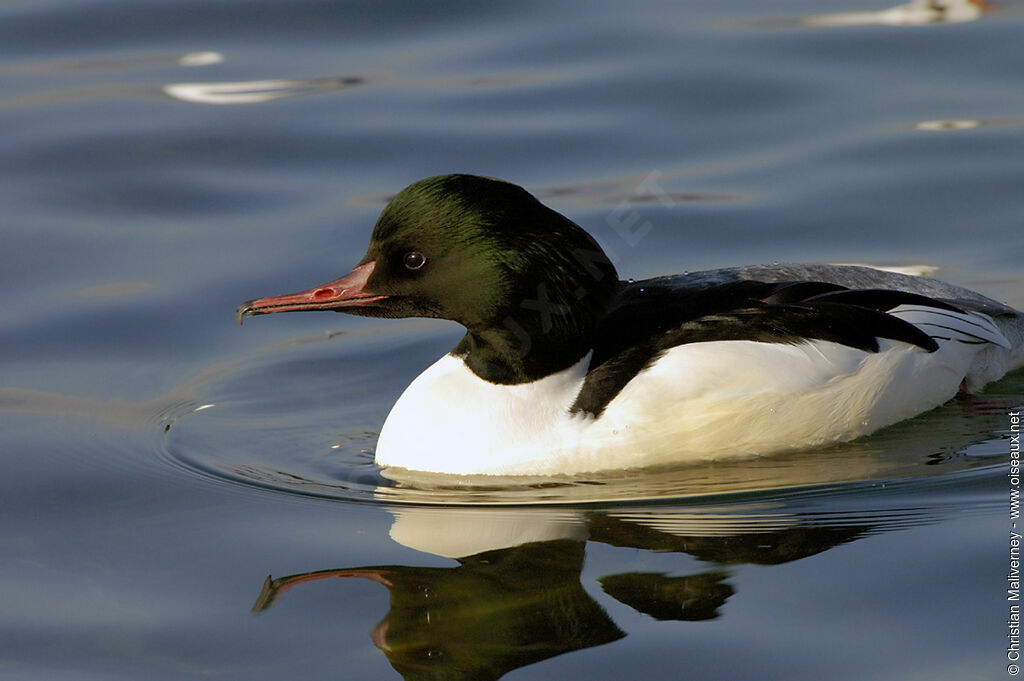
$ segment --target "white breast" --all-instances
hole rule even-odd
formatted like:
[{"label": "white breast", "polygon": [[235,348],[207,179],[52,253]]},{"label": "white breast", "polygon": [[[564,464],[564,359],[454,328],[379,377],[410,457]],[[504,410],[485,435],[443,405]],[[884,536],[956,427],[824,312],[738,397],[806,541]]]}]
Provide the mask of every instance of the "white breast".
[{"label": "white breast", "polygon": [[376,451],[376,461],[379,465],[457,474],[511,472],[527,465],[530,459],[542,459],[547,451],[565,448],[574,439],[572,422],[583,422],[585,417],[569,417],[567,412],[582,384],[590,359],[589,354],[574,366],[535,382],[515,385],[496,385],[481,379],[471,372],[462,360],[451,355],[444,356],[415,379],[403,393],[392,409],[382,429]]}]

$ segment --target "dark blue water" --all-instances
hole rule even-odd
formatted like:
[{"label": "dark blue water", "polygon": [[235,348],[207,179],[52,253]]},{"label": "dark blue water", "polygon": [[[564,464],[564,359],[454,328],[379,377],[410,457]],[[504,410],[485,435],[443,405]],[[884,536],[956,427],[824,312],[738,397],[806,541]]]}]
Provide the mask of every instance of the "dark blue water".
[{"label": "dark blue water", "polygon": [[1007,679],[1008,414],[1024,404],[1024,374],[1013,374],[981,394],[846,446],[747,462],[569,480],[394,483],[372,466],[374,440],[391,404],[410,379],[456,342],[459,329],[439,322],[371,320],[324,314],[270,316],[238,328],[232,313],[241,300],[306,288],[345,273],[362,256],[371,226],[389,196],[418,178],[451,171],[493,175],[521,184],[598,236],[624,276],[637,277],[753,262],[816,261],[935,267],[935,275],[1024,308],[1024,65],[1020,49],[1024,4],[1003,1],[984,14],[879,13],[885,2],[589,3],[168,2],[8,2],[0,5],[0,288],[0,600],[0,677],[15,679],[543,678],[846,679]]}]

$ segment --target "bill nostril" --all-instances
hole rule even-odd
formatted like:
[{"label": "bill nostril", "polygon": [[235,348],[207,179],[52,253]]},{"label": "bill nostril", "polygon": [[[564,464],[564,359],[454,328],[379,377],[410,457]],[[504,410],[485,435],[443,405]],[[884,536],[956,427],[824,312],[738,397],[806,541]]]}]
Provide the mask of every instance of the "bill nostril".
[{"label": "bill nostril", "polygon": [[317,300],[321,300],[328,299],[332,298],[335,294],[335,290],[331,288],[323,288],[316,290],[313,294],[313,298]]}]

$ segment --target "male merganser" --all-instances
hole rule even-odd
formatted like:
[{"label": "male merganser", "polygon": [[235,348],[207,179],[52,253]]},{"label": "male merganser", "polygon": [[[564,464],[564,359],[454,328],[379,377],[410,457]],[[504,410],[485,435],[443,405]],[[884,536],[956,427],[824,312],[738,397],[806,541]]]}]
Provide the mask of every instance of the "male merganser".
[{"label": "male merganser", "polygon": [[347,276],[303,292],[248,301],[237,308],[237,317],[298,310],[328,310],[377,317],[434,317],[456,321],[468,331],[459,344],[414,380],[395,403],[381,431],[375,454],[379,466],[449,474],[560,475],[762,454],[849,440],[939,406],[963,390],[974,391],[1024,362],[1024,314],[971,291],[934,280],[856,266],[784,265],[733,268],[624,283],[596,241],[585,231],[514,184],[473,175],[445,175],[415,182],[392,199],[378,219],[366,255]]}]

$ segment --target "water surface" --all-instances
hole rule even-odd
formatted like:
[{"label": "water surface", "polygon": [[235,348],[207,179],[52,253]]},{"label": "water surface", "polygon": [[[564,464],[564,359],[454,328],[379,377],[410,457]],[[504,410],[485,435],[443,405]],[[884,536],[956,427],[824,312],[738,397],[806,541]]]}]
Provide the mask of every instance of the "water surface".
[{"label": "water surface", "polygon": [[313,313],[261,318],[239,329],[231,313],[242,299],[300,289],[338,277],[360,259],[375,218],[391,194],[420,177],[453,171],[493,175],[519,183],[596,235],[625,278],[757,262],[824,261],[936,268],[935,275],[1024,308],[1024,126],[1019,43],[1024,14],[1018,1],[938,17],[861,0],[773,3],[640,2],[628,10],[591,4],[340,2],[96,2],[8,2],[0,10],[0,195],[4,206],[0,322],[1,597],[0,677],[15,679],[564,678],[767,679],[993,679],[1006,677],[1009,413],[1024,404],[1024,374],[1015,373],[984,392],[851,444],[743,462],[552,480],[393,480],[372,466],[372,446],[390,406],[409,380],[458,341],[459,328],[431,320],[386,321]]}]

